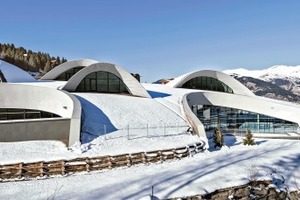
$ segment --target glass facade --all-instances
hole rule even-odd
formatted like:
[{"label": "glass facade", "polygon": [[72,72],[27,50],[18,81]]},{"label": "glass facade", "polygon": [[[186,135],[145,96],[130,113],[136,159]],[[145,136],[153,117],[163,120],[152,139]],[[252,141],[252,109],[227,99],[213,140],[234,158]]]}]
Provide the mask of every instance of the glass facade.
[{"label": "glass facade", "polygon": [[233,93],[233,90],[228,86],[224,83],[216,79],[211,77],[207,77],[201,76],[202,77],[197,77],[190,80],[186,82],[186,83],[182,85],[182,88],[193,89],[207,90],[214,91],[230,93]]},{"label": "glass facade", "polygon": [[98,71],[99,72],[94,72],[86,76],[80,83],[77,87],[75,91],[78,92],[86,92],[105,93],[120,93],[129,94],[128,90],[125,84],[117,76],[113,74],[108,72]]},{"label": "glass facade", "polygon": [[193,111],[197,116],[203,124],[206,130],[212,130],[219,126],[223,131],[234,132],[239,132],[244,133],[248,127],[252,132],[259,133],[281,133],[292,132],[297,131],[298,124],[284,120],[264,115],[243,110],[235,109],[231,108],[214,106],[208,105],[195,105],[191,107]]},{"label": "glass facade", "polygon": [[55,114],[37,110],[22,109],[6,108],[0,108],[0,120],[8,120],[27,119],[35,119],[44,118],[48,118],[61,117]]},{"label": "glass facade", "polygon": [[85,67],[83,66],[79,66],[68,70],[65,72],[61,74],[56,78],[54,79],[56,80],[63,81],[67,81],[75,74],[79,71]]}]

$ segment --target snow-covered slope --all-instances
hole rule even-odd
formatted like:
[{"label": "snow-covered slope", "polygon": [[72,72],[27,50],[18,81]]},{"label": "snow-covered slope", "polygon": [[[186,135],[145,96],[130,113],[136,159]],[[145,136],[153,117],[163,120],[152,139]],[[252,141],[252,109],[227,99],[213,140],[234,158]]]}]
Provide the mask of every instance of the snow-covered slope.
[{"label": "snow-covered slope", "polygon": [[[241,68],[237,69],[229,70],[225,70],[224,72],[234,77],[245,85],[247,86],[251,85],[251,88],[247,87],[251,90],[257,95],[269,97],[273,97],[277,99],[286,100],[295,102],[299,102],[300,96],[300,65],[294,66],[277,65],[266,69],[260,70],[249,70]],[[271,90],[265,88],[270,88],[274,88],[275,93],[269,91]],[[266,87],[262,86],[264,81]],[[275,90],[276,86],[281,88]],[[260,93],[256,93],[257,90]],[[246,77],[247,81],[245,79]]]},{"label": "snow-covered slope", "polygon": [[81,102],[83,109],[85,122],[90,123],[106,124],[108,129],[112,129],[112,126],[117,129],[124,128],[128,125],[136,127],[146,127],[146,125],[163,125],[163,123],[168,124],[175,124],[177,123],[187,125],[187,122],[170,109],[158,102],[153,99],[119,95],[109,94],[75,93]]},{"label": "snow-covered slope", "polygon": [[2,60],[0,60],[0,70],[4,77],[6,81],[7,82],[11,83],[26,82],[35,82],[36,80],[28,73],[24,71],[18,67],[17,67]]}]

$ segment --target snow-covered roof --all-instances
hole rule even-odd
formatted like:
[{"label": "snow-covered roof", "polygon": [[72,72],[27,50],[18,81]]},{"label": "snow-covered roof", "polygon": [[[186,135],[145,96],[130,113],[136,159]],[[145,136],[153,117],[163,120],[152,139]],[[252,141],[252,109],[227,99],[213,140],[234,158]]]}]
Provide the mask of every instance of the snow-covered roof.
[{"label": "snow-covered roof", "polygon": [[1,81],[4,82],[13,83],[24,82],[34,82],[36,81],[30,74],[16,66],[13,65],[2,60],[0,60],[0,70],[4,78],[5,79]]}]

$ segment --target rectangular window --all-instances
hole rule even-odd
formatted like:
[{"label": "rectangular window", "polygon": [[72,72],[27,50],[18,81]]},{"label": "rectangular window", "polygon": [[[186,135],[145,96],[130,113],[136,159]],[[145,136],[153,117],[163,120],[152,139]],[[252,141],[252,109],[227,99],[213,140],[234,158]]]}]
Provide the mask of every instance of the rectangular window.
[{"label": "rectangular window", "polygon": [[90,79],[90,87],[92,92],[96,92],[97,90],[96,79]]}]

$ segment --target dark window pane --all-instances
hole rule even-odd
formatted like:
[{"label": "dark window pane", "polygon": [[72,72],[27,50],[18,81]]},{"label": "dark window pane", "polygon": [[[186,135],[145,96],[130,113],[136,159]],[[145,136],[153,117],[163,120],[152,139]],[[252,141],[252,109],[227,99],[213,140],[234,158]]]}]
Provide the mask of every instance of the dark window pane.
[{"label": "dark window pane", "polygon": [[214,78],[210,77],[197,77],[188,81],[182,85],[182,88],[197,89],[204,90],[217,91],[222,92],[233,93],[232,89],[229,87],[224,83]]},{"label": "dark window pane", "polygon": [[57,80],[66,81],[70,79],[72,76],[83,68],[85,67],[83,66],[79,66],[68,70],[65,72],[61,74],[56,78],[54,79]]},{"label": "dark window pane", "polygon": [[78,92],[90,92],[109,93],[129,93],[126,86],[125,85],[117,76],[111,73],[98,71],[90,74],[85,77],[80,83],[77,87],[75,91]]}]

